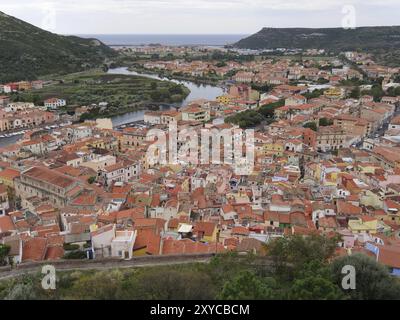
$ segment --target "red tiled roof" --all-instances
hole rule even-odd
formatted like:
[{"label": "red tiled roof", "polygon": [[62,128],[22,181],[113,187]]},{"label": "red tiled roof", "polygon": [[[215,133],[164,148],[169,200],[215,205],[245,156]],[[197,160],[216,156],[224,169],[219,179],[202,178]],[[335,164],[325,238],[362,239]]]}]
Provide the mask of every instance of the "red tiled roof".
[{"label": "red tiled roof", "polygon": [[4,216],[0,217],[0,233],[6,232],[9,231],[14,230],[16,229],[12,220],[11,217],[7,216]]},{"label": "red tiled roof", "polygon": [[0,179],[3,179],[12,180],[20,176],[20,172],[17,170],[9,168],[7,168],[2,171],[0,171]]},{"label": "red tiled roof", "polygon": [[250,231],[245,227],[241,226],[237,226],[232,229],[232,235],[242,235],[246,236],[249,235]]},{"label": "red tiled roof", "polygon": [[63,247],[59,246],[51,246],[47,248],[47,249],[45,257],[45,260],[57,260],[62,259],[64,255],[64,251]]},{"label": "red tiled roof", "polygon": [[23,262],[28,261],[40,261],[44,260],[46,252],[47,243],[47,239],[45,238],[28,238],[25,242],[24,240],[23,249],[22,260]]},{"label": "red tiled roof", "polygon": [[60,173],[54,170],[51,170],[47,168],[43,167],[33,167],[22,174],[25,176],[27,176],[36,180],[44,181],[48,183],[56,186],[62,188],[66,188],[73,184],[75,181],[70,177],[66,175]]},{"label": "red tiled roof", "polygon": [[197,222],[195,226],[194,227],[193,233],[204,233],[204,236],[212,236],[213,233],[216,227],[216,224],[212,222],[208,222],[202,221],[201,222]]}]

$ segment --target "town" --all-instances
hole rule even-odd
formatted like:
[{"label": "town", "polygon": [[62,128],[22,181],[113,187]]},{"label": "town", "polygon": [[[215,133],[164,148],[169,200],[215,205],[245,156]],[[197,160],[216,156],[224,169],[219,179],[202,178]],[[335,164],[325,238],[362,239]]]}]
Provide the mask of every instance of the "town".
[{"label": "town", "polygon": [[[8,83],[0,86],[0,129],[4,138],[15,132],[20,135],[17,142],[1,146],[0,177],[0,243],[10,247],[9,262],[15,265],[31,262],[71,259],[114,259],[130,260],[140,256],[184,255],[228,252],[257,253],[271,240],[292,235],[341,235],[336,252],[338,256],[360,251],[372,256],[398,274],[400,267],[400,69],[378,65],[369,54],[345,51],[339,56],[329,56],[318,50],[313,50],[301,58],[288,54],[272,57],[258,52],[253,60],[240,53],[243,61],[209,59],[184,61],[184,49],[198,55],[193,48],[174,50],[168,61],[160,60],[160,53],[168,54],[169,48],[157,46],[133,51],[154,56],[134,65],[142,71],[168,74],[190,79],[215,80],[226,90],[213,99],[198,99],[180,107],[171,106],[168,110],[147,110],[141,120],[115,126],[110,119],[101,118],[83,121],[77,116],[66,115],[61,109],[69,103],[61,94],[45,100],[43,105],[10,99],[15,92],[40,90],[43,86],[42,81]],[[155,163],[150,151],[158,141],[150,132],[155,129],[168,134],[171,123],[179,130],[192,130],[200,135],[202,129],[229,130],[254,129],[254,167],[249,175],[238,175],[232,166],[225,164]],[[86,106],[77,106],[76,113],[91,110]],[[185,148],[186,141],[178,140],[178,148]]]}]

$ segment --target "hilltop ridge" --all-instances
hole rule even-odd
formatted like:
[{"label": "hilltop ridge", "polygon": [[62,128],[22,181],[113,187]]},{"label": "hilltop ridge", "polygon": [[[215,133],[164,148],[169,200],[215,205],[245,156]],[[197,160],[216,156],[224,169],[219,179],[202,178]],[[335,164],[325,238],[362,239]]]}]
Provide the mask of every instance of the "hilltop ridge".
[{"label": "hilltop ridge", "polygon": [[334,51],[366,50],[389,49],[400,49],[400,26],[390,26],[388,27],[360,27],[355,29],[331,28],[265,28],[254,34],[237,42],[233,46],[238,48],[259,49],[293,48],[304,49],[324,49]]}]

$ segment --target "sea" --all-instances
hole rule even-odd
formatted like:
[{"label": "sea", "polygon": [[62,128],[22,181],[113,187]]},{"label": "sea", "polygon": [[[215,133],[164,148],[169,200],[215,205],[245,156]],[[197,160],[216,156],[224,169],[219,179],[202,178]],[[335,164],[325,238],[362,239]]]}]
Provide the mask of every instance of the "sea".
[{"label": "sea", "polygon": [[79,37],[90,38],[95,38],[110,46],[137,46],[142,45],[157,44],[173,46],[193,45],[210,46],[223,46],[232,44],[248,36],[249,35],[229,34],[197,34],[193,35],[185,34],[119,34],[106,35],[102,34],[80,34]]}]

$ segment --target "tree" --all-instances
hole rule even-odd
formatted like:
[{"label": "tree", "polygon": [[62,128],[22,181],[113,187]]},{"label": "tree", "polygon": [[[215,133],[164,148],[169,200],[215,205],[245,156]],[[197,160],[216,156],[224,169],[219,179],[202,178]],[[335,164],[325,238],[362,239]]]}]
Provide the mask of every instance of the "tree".
[{"label": "tree", "polygon": [[308,128],[314,131],[317,131],[317,124],[314,122],[310,122],[306,123],[303,127],[306,128]]},{"label": "tree", "polygon": [[305,278],[296,279],[289,293],[289,298],[295,300],[333,300],[342,299],[343,295],[338,287],[330,280],[319,275],[312,275]]},{"label": "tree", "polygon": [[170,94],[182,94],[183,92],[182,86],[178,85],[175,85],[171,86],[168,90]]},{"label": "tree", "polygon": [[254,84],[254,82],[251,86],[253,90],[256,90],[260,92],[268,92],[270,91],[272,87],[267,84]]},{"label": "tree", "polygon": [[79,274],[79,276],[74,282],[72,286],[70,291],[72,295],[70,298],[75,299],[106,300],[113,300],[117,299],[118,291],[121,286],[123,282],[123,274],[118,270],[112,270],[112,271],[92,273],[86,274]]},{"label": "tree", "polygon": [[373,96],[375,102],[379,102],[381,99],[385,94],[385,93],[383,90],[381,85],[379,84],[374,84],[371,89],[372,90],[363,90],[361,93],[361,95],[369,95]]},{"label": "tree", "polygon": [[275,109],[276,109],[285,105],[285,99],[284,101],[283,99],[276,102],[264,105],[259,108],[258,112],[267,118],[273,118],[274,116]]},{"label": "tree", "polygon": [[93,176],[88,178],[88,182],[89,184],[93,184],[96,180],[96,178],[97,177]]},{"label": "tree", "polygon": [[235,277],[231,280],[226,282],[218,298],[224,300],[257,300],[274,299],[276,296],[274,292],[275,290],[276,284],[274,280],[270,278],[267,280],[262,278],[250,271],[242,271]]},{"label": "tree", "polygon": [[329,83],[329,80],[324,78],[319,78],[317,82],[319,83],[317,84],[324,84]]},{"label": "tree", "polygon": [[349,97],[353,99],[359,99],[361,95],[360,88],[358,87],[354,87],[356,88],[353,88],[351,92]]},{"label": "tree", "polygon": [[312,99],[320,97],[324,92],[324,90],[322,89],[316,89],[311,92],[308,92],[303,95],[308,99]]},{"label": "tree", "polygon": [[388,95],[390,96],[397,97],[395,96],[400,96],[400,87],[390,87],[387,91]]},{"label": "tree", "polygon": [[289,288],[288,298],[298,300],[324,300],[341,299],[345,297],[338,286],[335,282],[327,262],[322,260],[312,260],[302,266],[293,283],[290,289]]},{"label": "tree", "polygon": [[328,126],[333,125],[333,121],[330,119],[324,118],[320,118],[319,121],[319,126]]},{"label": "tree", "polygon": [[232,116],[225,118],[225,122],[228,123],[232,123],[240,126],[240,128],[244,129],[246,128],[253,127],[260,124],[264,119],[263,115],[254,110],[246,110],[246,111],[238,113]]},{"label": "tree", "polygon": [[145,271],[124,281],[125,287],[121,292],[120,299],[160,300],[203,300],[214,299],[215,295],[215,287],[209,275],[198,270],[182,269],[181,270],[164,268]]},{"label": "tree", "polygon": [[10,280],[2,290],[0,289],[0,298],[7,300],[38,300],[53,299],[57,298],[57,291],[49,290],[44,290],[41,285],[41,281],[43,277],[43,275],[39,273],[36,274],[24,275],[20,277]]},{"label": "tree", "polygon": [[343,267],[348,265],[355,267],[356,286],[355,290],[343,290],[351,299],[358,300],[377,300],[400,299],[400,285],[397,279],[391,277],[387,268],[377,262],[372,258],[364,254],[354,254],[352,255],[336,259],[332,265],[332,272],[334,277],[334,281],[341,287],[342,280],[344,276],[342,272]]},{"label": "tree", "polygon": [[7,294],[5,298],[5,300],[34,300],[39,299],[36,293],[34,283],[30,282],[23,283],[18,283],[13,286]]},{"label": "tree", "polygon": [[151,82],[151,87],[150,85],[151,89],[152,90],[157,90],[157,82]]},{"label": "tree", "polygon": [[11,247],[7,245],[1,244],[0,245],[0,266],[3,265],[7,264],[8,256],[11,249]]},{"label": "tree", "polygon": [[307,238],[297,235],[291,236],[277,239],[273,241],[267,246],[268,252],[268,256],[272,258],[274,268],[278,277],[289,279],[294,278],[294,276],[304,271],[304,266],[309,263],[325,264],[332,257],[335,251],[338,239],[334,238],[328,238],[324,236],[314,235],[308,236]]}]

